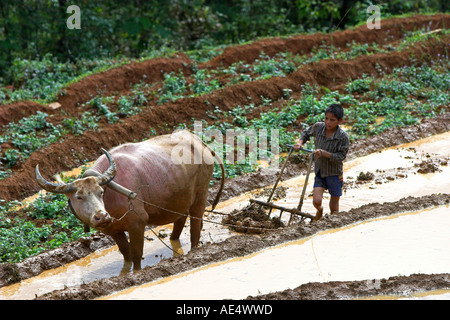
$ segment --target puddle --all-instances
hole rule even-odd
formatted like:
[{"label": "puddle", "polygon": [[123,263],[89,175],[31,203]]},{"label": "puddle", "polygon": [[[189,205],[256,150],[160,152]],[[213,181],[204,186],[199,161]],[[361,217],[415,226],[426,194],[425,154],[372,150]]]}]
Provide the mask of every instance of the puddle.
[{"label": "puddle", "polygon": [[[262,251],[245,257],[232,259],[207,266],[175,276],[166,278],[137,287],[132,288],[104,298],[113,299],[242,299],[248,296],[268,293],[297,287],[302,284],[312,282],[345,281],[386,278],[391,276],[408,275],[415,273],[450,273],[450,235],[448,231],[450,227],[450,218],[448,206],[431,209],[408,213],[367,221],[343,228],[322,232],[309,238],[291,242]],[[195,288],[195,290],[183,290],[183,288]]]},{"label": "puddle", "polygon": [[[352,184],[351,188],[345,190],[340,202],[340,211],[346,211],[365,204],[376,202],[380,203],[397,201],[405,197],[412,196],[418,197],[428,195],[442,193],[450,193],[450,183],[448,179],[450,175],[450,164],[439,166],[439,172],[421,174],[417,173],[416,163],[436,158],[450,160],[450,132],[448,132],[417,141],[390,148],[344,163],[344,179],[347,183]],[[294,208],[298,206],[304,183],[305,177],[299,176],[279,184],[288,187],[286,198],[273,202],[283,207]],[[385,171],[379,175],[388,178],[380,179],[379,183],[374,181],[358,184],[354,183],[359,173],[369,171],[377,174],[376,169]],[[303,201],[302,211],[315,214],[315,209],[312,204],[312,192],[314,181],[314,174],[309,179],[306,193],[308,197]],[[325,191],[323,204],[325,215],[329,212],[328,204],[330,195]],[[398,177],[403,175],[407,177]]]}]

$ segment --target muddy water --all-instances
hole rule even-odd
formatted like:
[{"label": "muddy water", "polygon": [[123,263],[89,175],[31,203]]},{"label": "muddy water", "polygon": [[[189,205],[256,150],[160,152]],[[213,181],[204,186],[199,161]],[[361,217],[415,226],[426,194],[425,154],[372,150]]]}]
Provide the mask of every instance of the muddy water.
[{"label": "muddy water", "polygon": [[[385,170],[390,174],[395,176],[397,172],[406,173],[406,177],[392,180],[384,180],[379,185],[373,181],[353,186],[347,190],[341,200],[341,210],[344,211],[371,202],[394,201],[409,195],[417,196],[441,192],[450,193],[450,185],[447,181],[450,174],[450,166],[440,166],[441,171],[428,174],[416,174],[414,164],[423,160],[428,159],[427,155],[437,153],[442,157],[450,157],[450,133],[445,133],[412,143],[399,146],[345,163],[345,181],[353,182],[361,171]],[[122,266],[122,257],[115,246],[95,253],[85,258],[60,268],[48,271],[39,276],[23,281],[18,284],[0,289],[0,299],[29,299],[47,292],[69,286],[118,275]],[[145,242],[143,266],[152,265],[174,254],[171,249],[165,247],[152,233],[148,232],[148,236],[155,240]],[[286,207],[296,207],[304,184],[304,175],[285,182],[280,183],[288,187],[287,197],[276,203]],[[221,241],[230,235],[230,231],[223,227],[216,224],[205,223],[201,241],[204,243]],[[155,232],[165,236],[165,242],[181,252],[187,252],[189,248],[189,227],[187,224],[179,242],[170,244],[168,237],[171,231],[169,226],[162,227]],[[256,192],[250,192],[239,197],[220,203],[216,210],[230,213],[233,209],[247,206],[249,198],[255,197]],[[315,211],[311,203],[311,197],[306,197],[302,210],[311,213]],[[211,215],[206,218],[216,221],[222,220],[220,215]],[[307,194],[311,194],[313,178],[312,174],[307,189]],[[325,215],[327,212],[327,200],[325,198]],[[375,275],[368,278],[376,278]],[[288,219],[287,215],[282,218]]]},{"label": "muddy water", "polygon": [[[172,277],[165,278],[142,286],[129,289],[105,298],[110,299],[240,299],[248,296],[268,293],[296,287],[304,283],[315,282],[379,279],[400,275],[409,275],[415,273],[450,273],[450,235],[448,231],[450,227],[450,218],[448,205],[432,209],[377,219],[334,230],[322,232],[309,238],[291,242],[241,258],[232,259],[221,263],[217,263]],[[184,290],[180,288],[195,288],[195,290]],[[368,285],[378,285],[369,280]]]}]

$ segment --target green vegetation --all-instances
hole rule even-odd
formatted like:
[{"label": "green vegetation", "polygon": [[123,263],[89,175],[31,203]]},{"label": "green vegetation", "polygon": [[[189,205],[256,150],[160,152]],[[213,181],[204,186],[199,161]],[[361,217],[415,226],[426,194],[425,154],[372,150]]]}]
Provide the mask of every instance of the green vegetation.
[{"label": "green vegetation", "polygon": [[[345,106],[345,119],[351,141],[378,134],[388,128],[404,126],[417,123],[424,118],[434,117],[439,114],[447,111],[446,107],[450,102],[450,79],[448,75],[449,61],[442,65],[430,66],[426,64],[408,67],[397,68],[390,74],[378,79],[366,75],[359,79],[349,82],[346,87],[347,94],[321,88],[325,93],[318,97],[320,88],[305,85],[301,98],[289,98],[282,107],[274,108],[251,119],[248,116],[259,110],[263,105],[256,107],[252,104],[244,106],[237,106],[213,125],[207,126],[204,130],[219,130],[224,136],[227,129],[239,128],[243,130],[255,130],[266,129],[269,133],[271,128],[277,128],[279,132],[279,143],[282,148],[288,144],[292,144],[300,133],[301,129],[313,124],[318,121],[323,121],[323,113],[330,104],[340,103]],[[226,163],[228,177],[233,177],[241,173],[247,173],[257,169],[257,165],[252,165],[247,162],[243,164],[234,164]],[[227,145],[224,151],[225,155],[236,150]],[[207,114],[211,119],[218,119],[214,111]],[[214,177],[220,178],[220,168],[215,169]]]},{"label": "green vegetation", "polygon": [[[0,151],[0,179],[10,176],[12,167],[25,160],[33,152],[63,138],[68,133],[80,135],[87,130],[97,130],[103,118],[107,123],[116,123],[121,118],[138,114],[152,100],[160,104],[181,98],[202,95],[232,84],[261,79],[267,79],[273,76],[285,76],[307,63],[327,59],[352,59],[358,56],[387,51],[376,45],[358,44],[353,42],[347,45],[348,50],[340,50],[332,45],[323,45],[309,54],[303,56],[280,52],[271,58],[262,51],[259,58],[253,64],[235,63],[227,68],[219,68],[215,70],[199,69],[195,63],[191,66],[193,73],[191,82],[182,72],[165,74],[163,82],[151,84],[141,82],[132,86],[130,95],[121,97],[97,95],[84,105],[85,111],[78,116],[65,119],[59,124],[53,125],[49,116],[42,112],[14,123],[9,124],[0,137],[0,144],[7,143],[12,148]],[[445,75],[426,74],[429,69],[419,70],[394,79],[387,77],[375,82],[372,76],[365,75],[349,83],[346,88],[349,95],[342,96],[335,93],[326,93],[320,100],[316,100],[313,109],[309,109],[309,116],[304,120],[305,125],[320,120],[323,106],[339,101],[354,106],[348,110],[350,114],[362,114],[367,116],[349,118],[348,122],[353,124],[353,139],[380,132],[391,126],[415,123],[418,117],[435,115],[440,111],[436,106],[445,105],[448,100]],[[305,96],[306,102],[287,106],[293,109],[281,111],[283,121],[277,122],[279,110],[273,110],[261,116],[260,125],[253,125],[257,130],[271,125],[285,130],[290,119],[306,113],[305,108],[312,105],[311,97]],[[408,45],[414,45],[431,37],[439,38],[442,34],[426,34],[426,28],[415,32],[407,32],[398,46],[404,48]],[[244,128],[251,125],[238,105],[234,111],[232,125]],[[285,143],[292,138],[292,133],[281,134],[281,141]],[[364,102],[355,102],[354,94],[360,95]],[[405,80],[405,76],[411,77],[415,75],[422,78]],[[35,82],[31,77],[31,84],[23,83],[26,88]],[[43,82],[48,81],[42,72]],[[285,94],[287,99],[290,93],[288,89]],[[417,93],[417,99],[409,99]],[[52,66],[46,62],[44,67]],[[385,117],[380,124],[380,117]],[[420,102],[426,98],[427,103]],[[402,115],[403,110],[408,113]],[[226,80],[219,81],[220,77]]]},{"label": "green vegetation", "polygon": [[[13,210],[15,206],[20,205],[17,201],[8,203],[0,202],[0,263],[7,262],[18,262],[26,258],[40,253],[46,250],[57,248],[63,244],[76,240],[83,236],[88,236],[90,233],[84,233],[84,228],[80,221],[75,218],[68,207],[66,196],[58,194],[48,194],[46,195],[41,195],[27,207],[18,211]],[[14,216],[10,213],[14,211]]]},{"label": "green vegetation", "polygon": [[63,92],[64,87],[80,78],[93,73],[104,71],[105,69],[120,65],[130,59],[123,59],[120,61],[108,59],[101,59],[89,60],[83,59],[72,62],[60,63],[57,58],[48,52],[43,58],[35,60],[15,58],[9,70],[10,74],[8,82],[3,85],[9,84],[13,86],[14,90],[7,86],[0,89],[0,104],[24,100],[32,100],[40,102],[47,102],[54,101],[58,93]]},{"label": "green vegetation", "polygon": [[1,160],[6,168],[11,168],[20,160],[24,160],[35,151],[58,140],[62,135],[63,133],[60,126],[55,126],[50,122],[47,121],[47,114],[39,111],[37,114],[20,120],[16,123],[10,123],[7,127],[6,131],[0,136],[0,144],[7,142],[10,142],[15,149],[10,149],[6,150]]}]

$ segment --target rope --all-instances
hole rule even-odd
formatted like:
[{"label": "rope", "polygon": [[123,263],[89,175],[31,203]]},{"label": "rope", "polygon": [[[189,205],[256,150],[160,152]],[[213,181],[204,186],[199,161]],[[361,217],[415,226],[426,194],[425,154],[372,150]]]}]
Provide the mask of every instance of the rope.
[{"label": "rope", "polygon": [[[229,227],[235,227],[233,228],[240,227],[240,226],[233,225],[231,224],[227,224],[202,218],[195,217],[168,209],[162,207],[155,204],[153,204],[139,198],[134,199],[137,200],[161,210],[182,216],[189,217],[190,219],[194,219],[199,220],[205,222],[216,224]],[[242,226],[242,228],[252,229],[259,230],[263,230],[272,231],[277,230],[279,229],[271,228],[252,227],[248,226]],[[229,215],[230,214],[222,213],[221,214]],[[217,212],[211,211],[212,212],[216,213]]]},{"label": "rope", "polygon": [[[189,217],[190,219],[194,219],[206,222],[233,228],[240,227],[235,225],[223,223],[202,218],[194,217],[187,214],[182,213],[168,209],[146,201],[137,197],[133,199],[142,202],[143,203],[164,211],[179,215],[185,217]],[[279,229],[271,228],[266,228],[246,226],[242,226],[242,228],[257,230],[261,230],[274,231]],[[123,216],[116,220],[120,220],[132,210],[138,214],[134,209],[134,205],[132,204],[133,198],[128,197],[129,204],[129,208],[127,212]],[[230,214],[221,212],[214,210],[206,210],[204,211],[211,212],[217,214],[228,215],[232,215]],[[148,187],[151,185],[141,185],[138,189],[138,193],[142,187]]]},{"label": "rope", "polygon": [[[191,219],[195,219],[210,223],[216,224],[228,227],[236,228],[239,227],[248,229],[273,231],[279,229],[271,228],[266,228],[246,226],[238,226],[230,224],[227,224],[206,219],[195,217],[165,208],[136,197],[133,199],[130,197],[128,197],[129,204],[128,209],[119,219],[113,217],[113,221],[120,221],[130,212],[134,212],[139,215],[139,213],[134,210],[133,200],[137,200],[143,203],[164,211],[168,212],[182,216],[188,217]],[[180,254],[174,250],[168,245],[156,234],[152,228],[150,228],[153,234],[168,248],[175,253]],[[218,214],[227,215],[232,215],[230,214],[221,212],[213,210],[204,210],[206,211]],[[140,187],[137,189],[139,190],[143,187],[145,187],[149,185],[144,185]],[[144,238],[148,240],[150,239]]]},{"label": "rope", "polygon": [[[150,230],[158,239],[162,243],[169,249],[174,253],[178,254],[176,255],[181,255],[180,253],[174,250],[173,249],[173,248],[166,244],[152,228],[150,228]],[[149,241],[151,241],[151,239],[149,239],[146,237],[144,238],[148,240]]]}]

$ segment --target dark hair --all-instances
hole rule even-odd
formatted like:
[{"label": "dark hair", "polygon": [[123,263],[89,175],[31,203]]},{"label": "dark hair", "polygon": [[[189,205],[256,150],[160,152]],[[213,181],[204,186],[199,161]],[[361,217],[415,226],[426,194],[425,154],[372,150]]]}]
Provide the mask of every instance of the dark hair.
[{"label": "dark hair", "polygon": [[325,111],[325,115],[327,113],[332,113],[338,120],[342,119],[344,115],[344,111],[341,105],[339,104],[330,104]]}]

